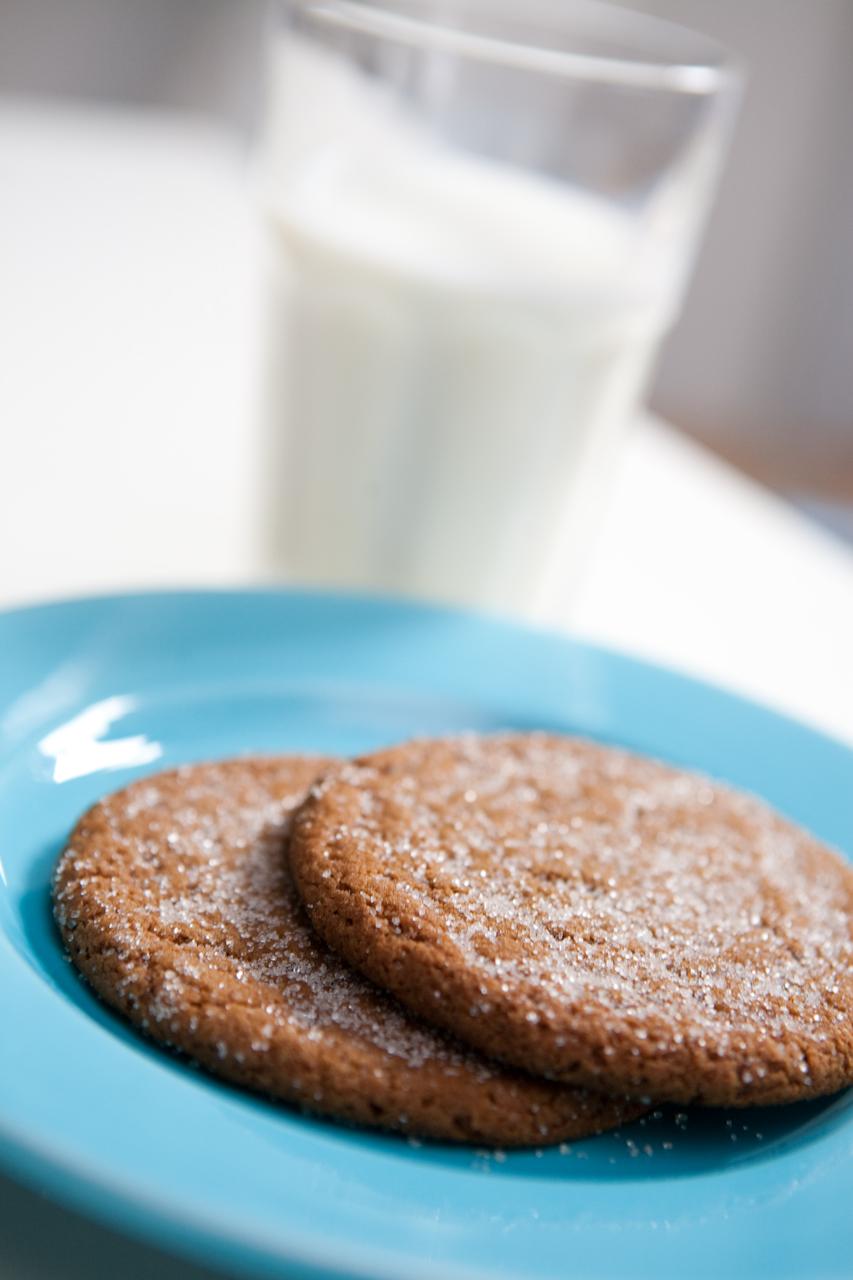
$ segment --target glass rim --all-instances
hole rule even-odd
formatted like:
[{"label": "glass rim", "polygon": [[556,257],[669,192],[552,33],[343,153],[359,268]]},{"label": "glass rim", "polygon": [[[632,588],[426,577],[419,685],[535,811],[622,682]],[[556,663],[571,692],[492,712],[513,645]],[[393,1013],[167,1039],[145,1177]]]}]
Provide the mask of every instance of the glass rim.
[{"label": "glass rim", "polygon": [[570,17],[572,9],[611,21],[621,21],[625,30],[678,38],[707,51],[707,57],[630,56],[551,47],[535,41],[526,41],[453,25],[446,15],[432,16],[422,3],[405,6],[398,0],[286,0],[283,8],[299,11],[319,23],[414,46],[470,57],[513,68],[631,88],[666,91],[697,96],[711,96],[740,80],[739,63],[721,43],[679,24],[598,0],[561,0],[562,13]]}]

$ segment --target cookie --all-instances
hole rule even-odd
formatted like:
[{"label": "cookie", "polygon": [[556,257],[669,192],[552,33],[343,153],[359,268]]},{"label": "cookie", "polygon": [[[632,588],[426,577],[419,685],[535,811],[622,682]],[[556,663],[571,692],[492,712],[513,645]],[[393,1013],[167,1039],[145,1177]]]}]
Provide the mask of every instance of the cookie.
[{"label": "cookie", "polygon": [[290,851],[294,879],[316,929],[342,956],[420,1015],[491,1056],[555,1079],[656,1101],[726,1105],[777,1103],[829,1093],[853,1083],[853,867],[754,798],[650,760],[583,741],[537,733],[413,742],[339,768],[314,788],[294,821]]},{"label": "cookie", "polygon": [[598,1132],[639,1114],[638,1108],[534,1079],[489,1063],[416,1021],[350,970],[318,941],[303,919],[283,856],[288,815],[327,761],[285,758],[198,765],[142,780],[95,805],[79,822],[54,874],[54,913],[72,960],[99,995],[154,1039],[184,1052],[217,1076],[338,1119],[442,1139],[500,1145],[537,1145]]}]

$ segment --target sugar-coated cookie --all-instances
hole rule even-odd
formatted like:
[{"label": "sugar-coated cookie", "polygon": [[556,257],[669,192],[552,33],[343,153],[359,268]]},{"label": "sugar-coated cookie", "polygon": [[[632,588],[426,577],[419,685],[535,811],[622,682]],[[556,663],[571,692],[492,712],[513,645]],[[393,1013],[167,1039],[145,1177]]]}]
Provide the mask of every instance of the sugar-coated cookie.
[{"label": "sugar-coated cookie", "polygon": [[834,1091],[853,1082],[853,867],[759,801],[703,778],[616,749],[542,733],[415,741],[340,767],[315,786],[294,821],[291,845],[292,872],[314,927],[340,955],[418,1014],[492,1056],[556,1079],[657,1101],[733,1105],[785,1102]]},{"label": "sugar-coated cookie", "polygon": [[539,1080],[485,1061],[409,1017],[394,1001],[355,975],[314,936],[298,907],[284,856],[288,815],[328,761],[286,758],[198,765],[144,779],[96,804],[79,822],[54,874],[54,913],[72,960],[101,997],[154,1039],[182,1051],[220,1077],[323,1114],[353,1122],[448,1140],[498,1145],[540,1145],[609,1128],[640,1113],[638,1108]]}]

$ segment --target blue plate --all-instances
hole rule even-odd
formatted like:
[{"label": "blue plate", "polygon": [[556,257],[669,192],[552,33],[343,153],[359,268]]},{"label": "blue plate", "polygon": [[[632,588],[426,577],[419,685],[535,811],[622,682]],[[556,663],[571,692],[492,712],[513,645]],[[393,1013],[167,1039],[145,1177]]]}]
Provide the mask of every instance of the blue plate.
[{"label": "blue plate", "polygon": [[534,726],[582,733],[693,766],[756,792],[849,854],[853,848],[853,752],[804,727],[695,681],[569,640],[462,613],[342,596],[254,591],[147,595],[77,601],[0,614],[0,1037],[0,1157],[8,1172],[103,1221],[194,1258],[261,1275],[432,1279],[575,1277],[849,1277],[853,1266],[850,1207],[853,1202],[853,1091],[829,1101],[759,1112],[659,1112],[621,1132],[558,1150],[495,1155],[402,1141],[312,1120],[217,1083],[148,1044],[98,1003],[65,962],[49,913],[48,876],[71,823],[93,800],[139,774],[186,761],[249,751],[356,752],[417,734]]}]

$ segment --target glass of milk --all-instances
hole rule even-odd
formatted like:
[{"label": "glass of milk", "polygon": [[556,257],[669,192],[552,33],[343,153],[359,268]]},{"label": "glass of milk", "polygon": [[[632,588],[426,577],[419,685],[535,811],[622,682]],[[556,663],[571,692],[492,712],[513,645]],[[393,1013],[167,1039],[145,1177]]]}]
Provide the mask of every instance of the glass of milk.
[{"label": "glass of milk", "polygon": [[281,5],[271,48],[269,101],[259,158],[264,222],[265,349],[262,394],[264,425],[262,551],[269,572],[290,582],[403,594],[547,618],[560,612],[590,543],[614,449],[638,402],[660,339],[675,317],[699,229],[717,174],[737,94],[737,76],[717,47],[684,31],[592,0],[289,0]]}]

